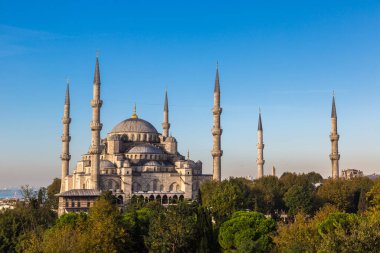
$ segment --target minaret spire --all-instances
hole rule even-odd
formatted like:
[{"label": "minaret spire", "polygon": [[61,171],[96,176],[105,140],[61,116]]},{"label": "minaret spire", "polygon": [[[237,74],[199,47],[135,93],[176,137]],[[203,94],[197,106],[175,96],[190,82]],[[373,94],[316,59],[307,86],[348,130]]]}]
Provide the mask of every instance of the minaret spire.
[{"label": "minaret spire", "polygon": [[163,131],[163,135],[164,137],[168,137],[169,135],[170,124],[169,121],[169,113],[168,100],[167,91],[165,92],[164,109],[163,121],[162,125]]},{"label": "minaret spire", "polygon": [[220,106],[220,90],[219,77],[218,64],[217,62],[216,69],[216,74],[214,92],[214,105],[212,109],[213,115],[213,126],[212,130],[213,140],[213,148],[211,152],[213,159],[213,180],[220,181],[221,181],[221,156],[223,155],[223,151],[221,149],[221,139],[222,131],[220,123],[220,116],[222,112],[222,108]]},{"label": "minaret spire", "polygon": [[92,138],[90,150],[91,158],[91,177],[92,189],[99,190],[99,169],[101,149],[100,140],[100,132],[102,128],[102,124],[100,121],[100,109],[103,102],[100,98],[100,86],[101,86],[98,54],[97,52],[93,86],[93,99],[91,100],[92,114],[92,120],[90,126],[92,134]]},{"label": "minaret spire", "polygon": [[62,192],[66,191],[65,183],[65,179],[69,173],[69,162],[71,158],[69,150],[69,143],[71,139],[70,134],[70,125],[71,121],[70,114],[70,100],[69,85],[69,81],[67,81],[67,85],[65,99],[64,108],[64,112],[62,120],[63,128],[63,133],[61,138],[62,142],[61,164],[61,187],[60,192]]},{"label": "minaret spire", "polygon": [[257,149],[257,178],[259,178],[263,177],[264,171],[264,163],[265,163],[263,150],[264,150],[263,136],[263,132],[261,116],[261,110],[259,109],[258,128],[257,134],[258,138]]},{"label": "minaret spire", "polygon": [[330,158],[332,166],[332,178],[335,179],[339,178],[339,163],[340,155],[338,150],[338,146],[339,136],[337,128],[337,117],[335,101],[335,91],[333,94],[332,106],[331,119],[331,131],[330,135],[331,147],[331,151]]}]

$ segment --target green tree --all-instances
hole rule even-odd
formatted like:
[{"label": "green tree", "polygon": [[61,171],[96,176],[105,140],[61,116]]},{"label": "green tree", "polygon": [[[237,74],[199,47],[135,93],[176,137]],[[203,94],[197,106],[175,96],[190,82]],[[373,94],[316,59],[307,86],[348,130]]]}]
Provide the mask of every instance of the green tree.
[{"label": "green tree", "polygon": [[206,182],[201,185],[201,193],[202,203],[204,207],[208,208],[211,212],[215,221],[217,226],[229,217],[233,212],[238,210],[253,209],[254,205],[254,197],[252,194],[252,184],[250,181],[243,178],[231,178],[220,182],[212,181]]},{"label": "green tree", "polygon": [[323,203],[329,203],[335,205],[342,211],[351,213],[355,213],[358,211],[360,196],[361,194],[365,194],[372,188],[373,182],[369,179],[365,177],[361,178],[355,178],[350,180],[340,179],[329,179],[324,181],[322,185],[318,188],[317,192],[317,196],[321,201]]},{"label": "green tree", "polygon": [[348,252],[353,250],[346,246],[353,238],[349,237],[352,233],[357,228],[359,221],[359,217],[355,214],[350,214],[341,212],[337,212],[329,215],[324,221],[319,224],[318,229],[319,235],[322,237],[320,249],[327,252]]},{"label": "green tree", "polygon": [[285,205],[289,208],[289,214],[293,215],[299,212],[302,212],[306,214],[311,214],[313,210],[313,202],[314,197],[313,186],[308,186],[294,185],[285,193],[284,198]]},{"label": "green tree", "polygon": [[271,233],[275,230],[276,226],[274,219],[267,219],[262,213],[239,211],[233,214],[231,218],[223,223],[220,228],[218,241],[223,249],[227,252],[269,252],[273,246],[273,243],[271,237]]},{"label": "green tree", "polygon": [[295,217],[294,222],[288,223],[284,223],[280,222],[278,228],[276,236],[274,237],[274,241],[276,245],[276,251],[281,252],[290,252],[294,253],[309,252],[317,252],[319,248],[322,239],[318,232],[318,225],[327,218],[329,214],[339,210],[335,207],[330,205],[326,205],[320,209],[316,212],[315,216],[311,218],[302,213],[298,213]]},{"label": "green tree", "polygon": [[255,210],[264,213],[268,214],[272,214],[278,211],[286,209],[282,198],[284,193],[282,184],[278,178],[273,176],[265,176],[261,178],[254,181],[252,192],[253,192],[253,198],[255,201]]},{"label": "green tree", "polygon": [[53,182],[48,186],[47,187],[47,195],[49,203],[53,209],[57,209],[58,207],[58,197],[55,196],[56,193],[57,195],[60,191],[61,181],[62,180],[58,178],[54,178]]},{"label": "green tree", "polygon": [[161,212],[153,219],[149,229],[149,235],[147,239],[147,242],[151,251],[156,252],[194,252],[196,248],[198,235],[197,232],[197,214],[195,206],[181,201],[178,205],[169,206],[166,212]]}]

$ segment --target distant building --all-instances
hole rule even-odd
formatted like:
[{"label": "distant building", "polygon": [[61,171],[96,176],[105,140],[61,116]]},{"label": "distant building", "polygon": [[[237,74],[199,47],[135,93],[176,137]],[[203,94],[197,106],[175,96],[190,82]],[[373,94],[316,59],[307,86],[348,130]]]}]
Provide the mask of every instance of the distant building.
[{"label": "distant building", "polygon": [[353,169],[345,169],[347,170],[342,170],[342,171],[341,175],[343,179],[351,179],[359,177],[363,177],[364,176],[362,171],[361,170]]}]

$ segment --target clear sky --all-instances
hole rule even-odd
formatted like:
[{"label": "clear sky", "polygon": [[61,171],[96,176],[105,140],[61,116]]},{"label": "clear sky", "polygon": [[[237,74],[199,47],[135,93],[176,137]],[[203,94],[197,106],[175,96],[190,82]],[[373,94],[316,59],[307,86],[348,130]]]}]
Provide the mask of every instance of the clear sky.
[{"label": "clear sky", "polygon": [[223,112],[222,117],[223,137],[222,177],[256,175],[256,155],[258,106],[262,107],[265,150],[265,174],[269,173],[272,166],[276,166],[278,174],[288,171],[301,172],[317,171],[325,177],[331,175],[329,134],[332,90],[336,91],[340,139],[341,169],[354,168],[363,170],[365,174],[380,173],[380,94],[380,1],[365,0],[251,1],[98,1],[13,1],[0,0],[0,7],[0,151],[0,187],[28,184],[37,186],[48,185],[53,178],[60,176],[61,125],[66,79],[70,77],[72,122],[71,127],[71,168],[89,148],[92,86],[96,48],[100,53],[103,105],[102,109],[103,137],[119,122],[130,117],[135,101],[139,117],[149,121],[161,132],[164,91],[168,89],[170,110],[171,132],[178,139],[180,153],[185,154],[189,148],[191,159],[203,161],[205,173],[211,173],[212,117],[213,90],[216,61],[219,61]]}]

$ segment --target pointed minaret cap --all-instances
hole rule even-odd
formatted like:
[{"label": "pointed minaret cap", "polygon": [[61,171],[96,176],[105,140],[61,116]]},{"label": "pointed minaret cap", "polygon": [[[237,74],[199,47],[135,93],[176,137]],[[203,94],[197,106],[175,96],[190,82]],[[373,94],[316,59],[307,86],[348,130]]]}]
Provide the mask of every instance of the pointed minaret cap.
[{"label": "pointed minaret cap", "polygon": [[261,110],[259,107],[259,112],[258,127],[258,131],[262,131],[263,130],[262,125],[261,114]]},{"label": "pointed minaret cap", "polygon": [[94,84],[100,84],[100,78],[99,63],[99,54],[97,50],[96,57],[96,63],[94,77]]},{"label": "pointed minaret cap", "polygon": [[133,119],[137,119],[138,117],[136,113],[136,102],[134,105],[134,109],[133,113],[131,117]]},{"label": "pointed minaret cap", "polygon": [[69,105],[70,103],[70,97],[69,86],[70,82],[68,78],[67,80],[66,94],[65,97],[65,105]]},{"label": "pointed minaret cap", "polygon": [[333,91],[333,96],[332,107],[331,118],[337,118],[336,108],[335,103],[335,91]]},{"label": "pointed minaret cap", "polygon": [[218,67],[218,61],[216,64],[216,74],[215,83],[214,92],[220,92],[219,76]]},{"label": "pointed minaret cap", "polygon": [[164,109],[165,113],[166,112],[170,111],[168,109],[168,102],[167,91],[166,89],[165,94]]}]

